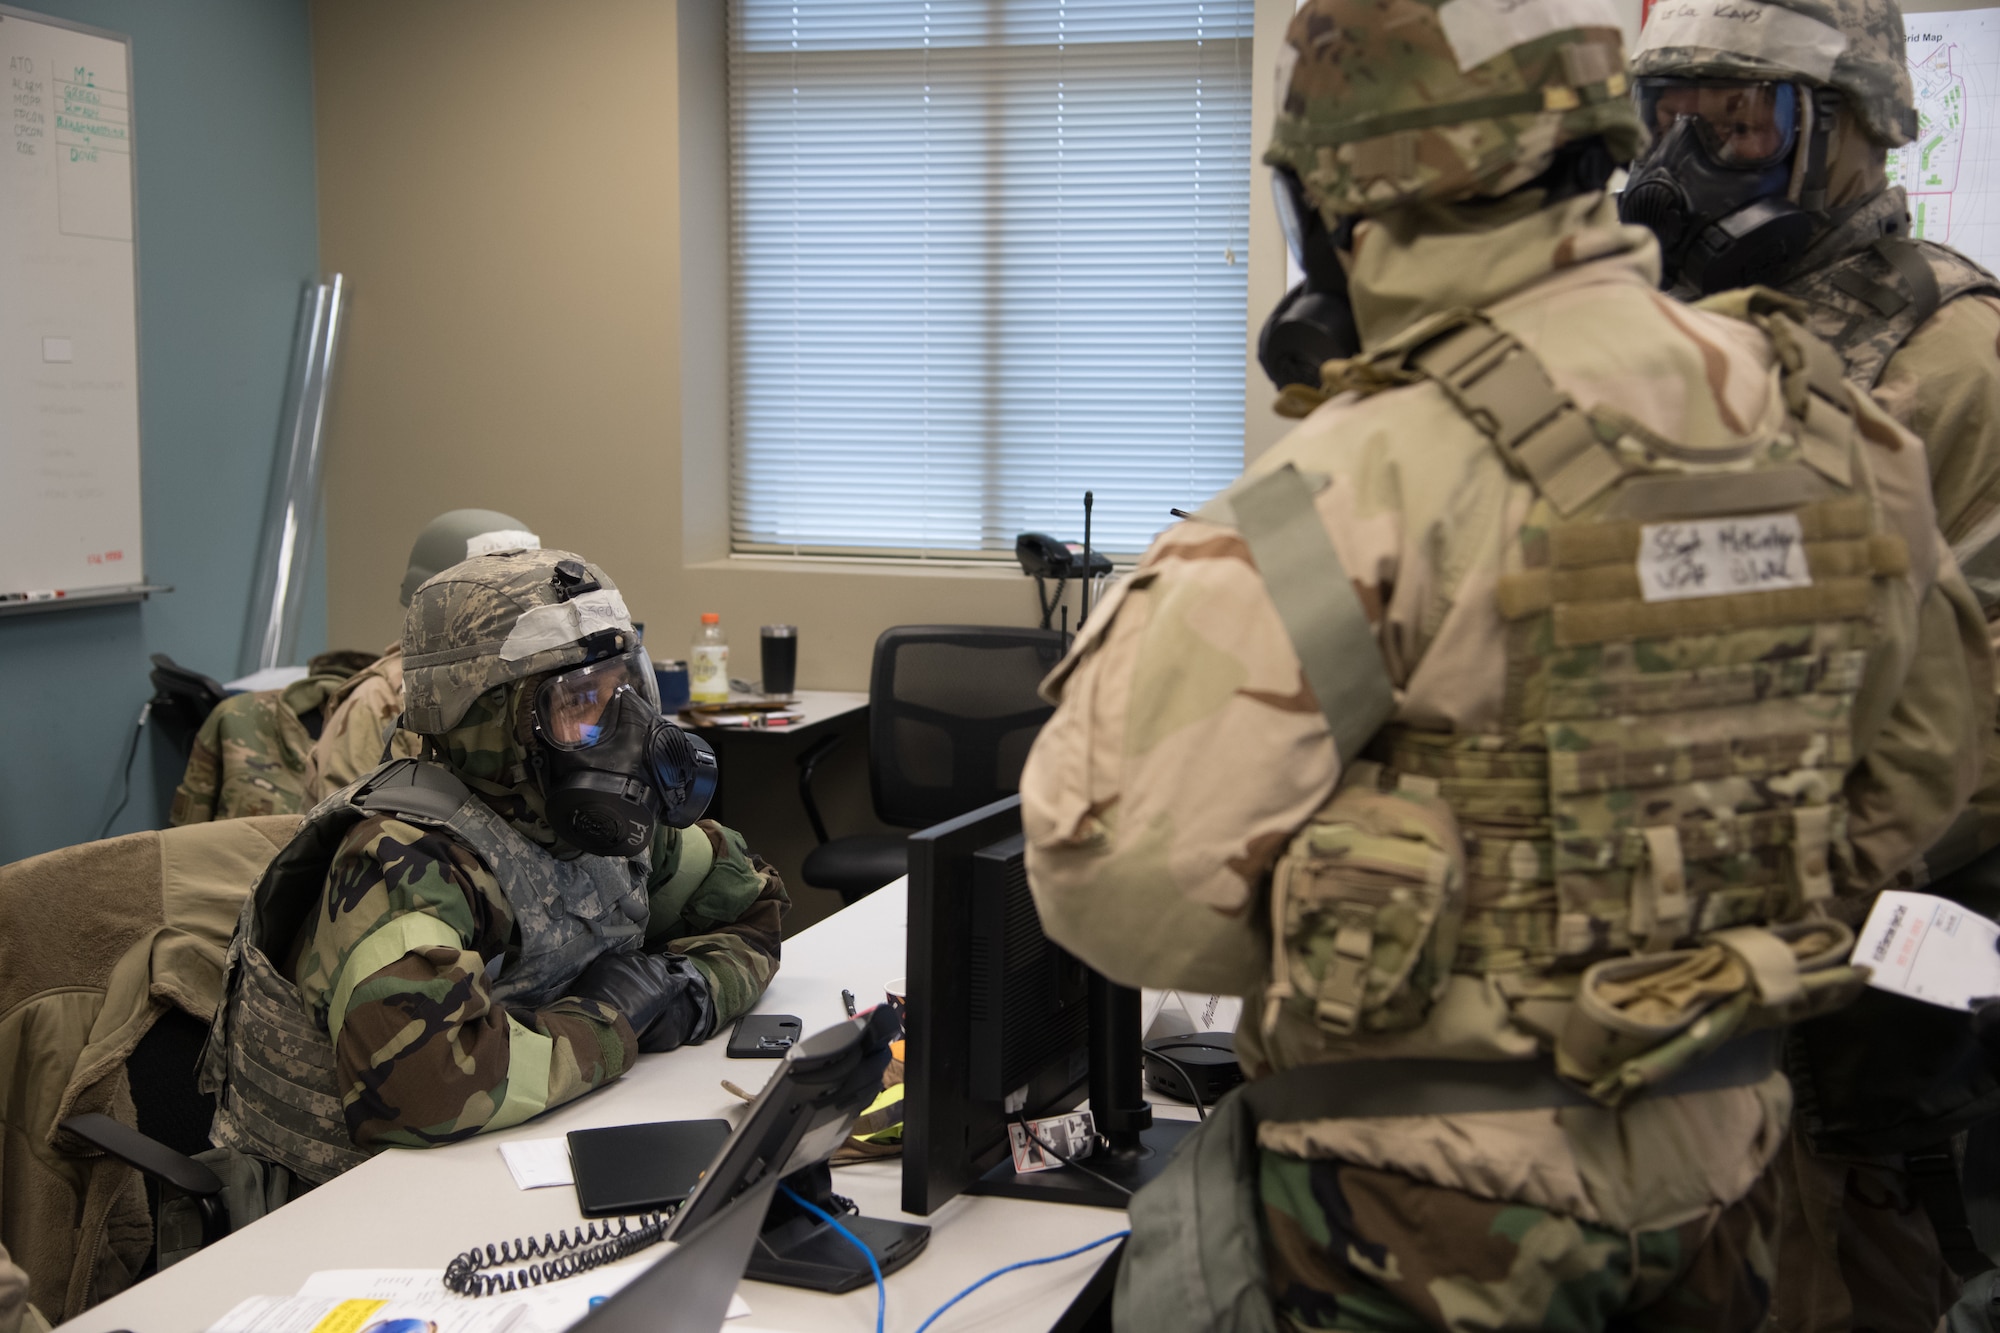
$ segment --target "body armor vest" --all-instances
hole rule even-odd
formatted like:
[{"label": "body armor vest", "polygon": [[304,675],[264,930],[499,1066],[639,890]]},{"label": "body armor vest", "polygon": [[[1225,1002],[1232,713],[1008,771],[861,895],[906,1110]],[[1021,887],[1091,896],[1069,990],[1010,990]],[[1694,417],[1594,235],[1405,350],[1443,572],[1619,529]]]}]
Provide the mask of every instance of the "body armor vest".
[{"label": "body armor vest", "polygon": [[1816,243],[1801,260],[1795,277],[1777,289],[1809,306],[1805,326],[1841,354],[1850,378],[1872,390],[1896,351],[1946,303],[1970,294],[2000,296],[2000,280],[1966,257],[1938,244],[1909,237],[1905,191],[1893,187],[1872,199]]},{"label": "body armor vest", "polygon": [[[1878,529],[1838,357],[1754,295],[1741,312],[1769,333],[1782,363],[1787,412],[1761,440],[1668,441],[1610,407],[1580,410],[1519,341],[1469,311],[1437,316],[1344,373],[1362,389],[1433,383],[1537,492],[1498,587],[1509,652],[1502,727],[1486,735],[1382,727],[1335,794],[1294,839],[1271,877],[1272,978],[1252,1055],[1269,1067],[1436,1049],[1411,1042],[1454,977],[1481,977],[1509,1014],[1483,1055],[1554,1050],[1560,1072],[1607,1104],[1660,1084],[1737,1033],[1825,1010],[1852,997],[1862,976],[1843,964],[1852,941],[1841,902],[1846,850],[1843,781],[1853,758],[1850,718],[1889,578],[1908,568],[1901,540]],[[1258,538],[1244,533],[1267,576]]]},{"label": "body armor vest", "polygon": [[533,1010],[561,996],[586,965],[601,954],[639,948],[648,917],[647,863],[585,856],[564,862],[516,832],[439,763],[401,758],[383,765],[321,802],[265,872],[243,908],[226,960],[223,1002],[218,1006],[200,1073],[200,1088],[218,1096],[212,1141],[286,1167],[315,1185],[366,1160],[347,1132],[332,1036],[281,969],[324,896],[327,872],[345,836],[368,815],[389,815],[420,827],[441,829],[474,852],[496,877],[515,918],[516,933],[505,954],[488,962],[492,996],[496,1002]]}]

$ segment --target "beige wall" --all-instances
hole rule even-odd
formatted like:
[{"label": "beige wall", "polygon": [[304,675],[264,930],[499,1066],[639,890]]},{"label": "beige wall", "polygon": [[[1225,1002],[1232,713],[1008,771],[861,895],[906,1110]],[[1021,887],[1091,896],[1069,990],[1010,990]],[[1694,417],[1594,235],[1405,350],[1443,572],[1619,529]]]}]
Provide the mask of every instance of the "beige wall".
[{"label": "beige wall", "polygon": [[[582,551],[613,573],[658,656],[683,655],[700,611],[720,611],[738,649],[737,675],[753,675],[757,625],[780,620],[800,625],[800,681],[806,687],[864,689],[873,638],[887,625],[931,621],[1033,624],[1034,585],[1017,571],[868,570],[812,562],[760,563],[726,559],[725,310],[701,311],[726,294],[719,177],[689,200],[694,240],[683,259],[680,180],[683,128],[703,170],[720,170],[719,48],[704,51],[693,72],[712,99],[700,123],[681,125],[675,6],[655,0],[593,0],[587,5],[498,0],[318,0],[312,5],[322,262],[350,280],[353,302],[331,409],[327,477],[329,641],[340,645],[379,646],[399,632],[396,592],[411,538],[429,517],[452,506],[496,507],[528,521],[547,543]],[[688,17],[719,36],[716,0]],[[694,310],[682,316],[684,261]],[[683,337],[694,374],[684,385]]]}]

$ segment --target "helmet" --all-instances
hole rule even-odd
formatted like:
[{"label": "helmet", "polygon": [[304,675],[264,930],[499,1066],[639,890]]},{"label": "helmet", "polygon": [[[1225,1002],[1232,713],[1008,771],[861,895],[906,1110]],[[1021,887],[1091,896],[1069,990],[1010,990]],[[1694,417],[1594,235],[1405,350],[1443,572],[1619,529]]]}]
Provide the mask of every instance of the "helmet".
[{"label": "helmet", "polygon": [[1608,0],[1309,0],[1292,20],[1280,64],[1280,108],[1265,163],[1294,174],[1326,217],[1372,214],[1418,202],[1443,202],[1504,194],[1541,176],[1565,145],[1600,137],[1620,163],[1634,156],[1645,140],[1630,100],[1617,13]]},{"label": "helmet", "polygon": [[474,700],[492,688],[631,650],[638,640],[618,588],[600,568],[567,551],[533,549],[482,555],[456,564],[424,582],[415,592],[403,628],[405,728],[423,735],[442,735],[459,723]]},{"label": "helmet", "polygon": [[440,515],[428,523],[414,542],[400,593],[401,604],[408,608],[419,586],[442,570],[478,556],[501,551],[540,548],[540,539],[517,519],[503,513],[480,509],[458,509]]},{"label": "helmet", "polygon": [[1633,76],[1798,83],[1837,91],[1872,140],[1888,149],[1913,141],[1917,126],[1901,10],[1892,0],[1733,0],[1728,6],[1664,2],[1655,7],[1634,53]]}]

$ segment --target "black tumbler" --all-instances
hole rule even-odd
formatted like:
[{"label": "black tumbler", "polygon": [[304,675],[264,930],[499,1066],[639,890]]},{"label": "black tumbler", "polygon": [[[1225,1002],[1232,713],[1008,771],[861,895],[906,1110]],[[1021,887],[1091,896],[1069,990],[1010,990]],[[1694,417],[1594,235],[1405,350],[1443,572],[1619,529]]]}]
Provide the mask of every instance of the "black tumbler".
[{"label": "black tumbler", "polygon": [[764,625],[761,630],[762,689],[768,695],[789,695],[796,689],[797,631],[793,625]]}]

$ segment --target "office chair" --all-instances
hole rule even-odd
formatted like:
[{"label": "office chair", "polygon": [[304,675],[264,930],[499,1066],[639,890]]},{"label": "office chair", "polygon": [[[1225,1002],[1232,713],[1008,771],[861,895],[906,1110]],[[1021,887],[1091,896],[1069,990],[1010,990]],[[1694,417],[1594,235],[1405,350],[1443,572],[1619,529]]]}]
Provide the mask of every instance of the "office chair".
[{"label": "office chair", "polygon": [[[883,823],[912,830],[925,828],[1015,793],[1032,740],[1054,709],[1037,695],[1038,687],[1062,656],[1064,636],[1058,631],[995,626],[893,626],[877,639],[871,673],[868,729],[870,786],[874,812]],[[799,756],[801,798],[819,845],[805,857],[800,874],[807,884],[837,891],[848,905],[907,872],[907,835],[871,834],[830,838],[811,789],[815,769],[843,738],[832,736]]]},{"label": "office chair", "polygon": [[150,682],[155,690],[151,703],[151,717],[185,762],[190,755],[197,734],[210,713],[227,696],[223,686],[212,678],[180,665],[164,653],[151,654]]}]

